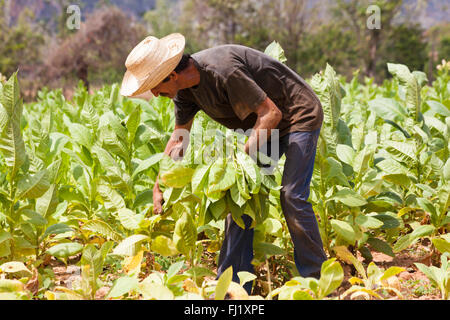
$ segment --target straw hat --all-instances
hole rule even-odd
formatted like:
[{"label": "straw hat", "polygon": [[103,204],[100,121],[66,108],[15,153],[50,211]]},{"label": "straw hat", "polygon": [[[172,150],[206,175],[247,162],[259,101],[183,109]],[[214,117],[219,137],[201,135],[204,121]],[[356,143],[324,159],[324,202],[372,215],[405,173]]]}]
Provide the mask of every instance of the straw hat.
[{"label": "straw hat", "polygon": [[184,36],[178,33],[174,33],[161,39],[151,36],[147,37],[132,50],[125,63],[127,70],[124,76],[121,87],[120,94],[124,96],[133,97],[138,96],[151,90],[167,77],[175,69],[182,57],[185,45],[185,40]]}]

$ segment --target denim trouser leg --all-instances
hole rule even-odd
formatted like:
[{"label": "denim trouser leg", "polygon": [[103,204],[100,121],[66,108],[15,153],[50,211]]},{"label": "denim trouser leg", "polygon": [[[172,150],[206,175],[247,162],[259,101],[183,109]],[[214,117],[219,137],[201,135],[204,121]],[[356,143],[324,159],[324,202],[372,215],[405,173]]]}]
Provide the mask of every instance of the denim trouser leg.
[{"label": "denim trouser leg", "polygon": [[[286,154],[280,197],[282,208],[294,246],[294,258],[298,271],[302,277],[319,277],[322,263],[327,259],[320,236],[317,221],[311,204],[307,201],[310,193],[310,186],[313,170],[318,137],[321,129],[311,132],[296,132],[283,136],[280,140],[280,156]],[[246,215],[242,216],[246,226],[245,230],[241,228],[233,221],[232,217],[228,214],[225,227],[225,239],[220,252],[218,264],[218,278],[229,266],[233,266],[233,281],[239,282],[237,272],[244,271],[253,272],[253,266],[251,262],[253,258],[253,229],[249,229],[251,218]],[[247,283],[244,287],[250,295],[252,283]],[[271,150],[269,143],[267,150]]]},{"label": "denim trouser leg", "polygon": [[296,132],[289,134],[287,144],[283,140],[281,144],[281,149],[286,155],[286,160],[282,180],[282,186],[280,198],[282,208],[294,246],[294,257],[297,269],[302,277],[319,277],[322,263],[327,259],[323,246],[319,231],[317,220],[311,204],[308,200],[310,193],[310,184],[313,171],[318,137],[321,129],[311,132]]},{"label": "denim trouser leg", "polygon": [[[245,230],[236,224],[232,218],[231,214],[229,214],[226,219],[225,224],[225,238],[220,251],[218,263],[218,277],[231,266],[233,267],[233,276],[232,281],[239,283],[239,279],[237,275],[238,272],[243,271],[254,273],[254,269],[251,263],[253,256],[253,245],[254,229],[250,227],[253,219],[247,215],[242,215],[242,218],[246,227]],[[244,285],[244,288],[250,295],[253,283],[249,282]]]}]

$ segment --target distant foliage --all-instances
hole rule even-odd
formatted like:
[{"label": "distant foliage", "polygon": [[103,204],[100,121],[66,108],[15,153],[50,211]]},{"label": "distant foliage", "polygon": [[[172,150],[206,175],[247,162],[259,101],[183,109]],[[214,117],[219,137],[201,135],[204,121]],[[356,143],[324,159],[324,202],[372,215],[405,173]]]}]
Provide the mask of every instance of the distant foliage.
[{"label": "distant foliage", "polygon": [[131,18],[115,7],[107,7],[94,11],[82,25],[80,30],[66,38],[62,43],[55,45],[54,50],[51,50],[45,62],[45,68],[48,80],[52,80],[64,77],[74,76],[83,81],[88,88],[89,86],[92,74],[96,74],[100,79],[106,82],[111,81],[119,81],[125,70],[124,63],[128,54],[144,35],[143,31],[139,26],[133,24]]}]

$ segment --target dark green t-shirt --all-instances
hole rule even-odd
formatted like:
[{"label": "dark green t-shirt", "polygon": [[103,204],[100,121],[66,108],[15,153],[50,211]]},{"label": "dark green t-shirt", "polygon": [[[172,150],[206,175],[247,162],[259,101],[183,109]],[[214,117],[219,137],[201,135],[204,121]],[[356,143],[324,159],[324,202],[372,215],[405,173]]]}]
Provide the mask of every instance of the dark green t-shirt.
[{"label": "dark green t-shirt", "polygon": [[200,82],[197,86],[179,91],[174,99],[176,123],[181,125],[190,121],[199,110],[203,110],[206,114],[216,121],[231,129],[241,129],[245,130],[253,128],[257,118],[255,110],[268,96],[282,112],[283,116],[277,128],[280,130],[280,137],[290,132],[301,131],[312,131],[321,127],[323,119],[323,111],[319,100],[309,85],[297,74],[285,65],[259,51],[239,45],[223,45],[201,51],[192,55],[195,65],[200,73]]}]

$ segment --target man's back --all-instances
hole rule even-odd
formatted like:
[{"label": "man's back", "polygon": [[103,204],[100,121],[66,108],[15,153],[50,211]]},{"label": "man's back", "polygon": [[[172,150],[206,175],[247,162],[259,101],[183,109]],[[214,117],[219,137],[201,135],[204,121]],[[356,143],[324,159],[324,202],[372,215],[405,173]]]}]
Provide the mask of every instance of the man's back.
[{"label": "man's back", "polygon": [[197,87],[180,90],[174,100],[178,122],[183,123],[197,111],[201,109],[212,118],[230,128],[235,129],[239,128],[246,129],[252,128],[257,118],[251,112],[268,96],[283,113],[283,118],[278,127],[281,137],[289,132],[302,131],[313,131],[321,126],[323,118],[323,112],[319,101],[310,87],[301,77],[285,65],[259,51],[239,45],[223,45],[201,51],[192,55],[195,65],[199,71],[201,80]]}]

